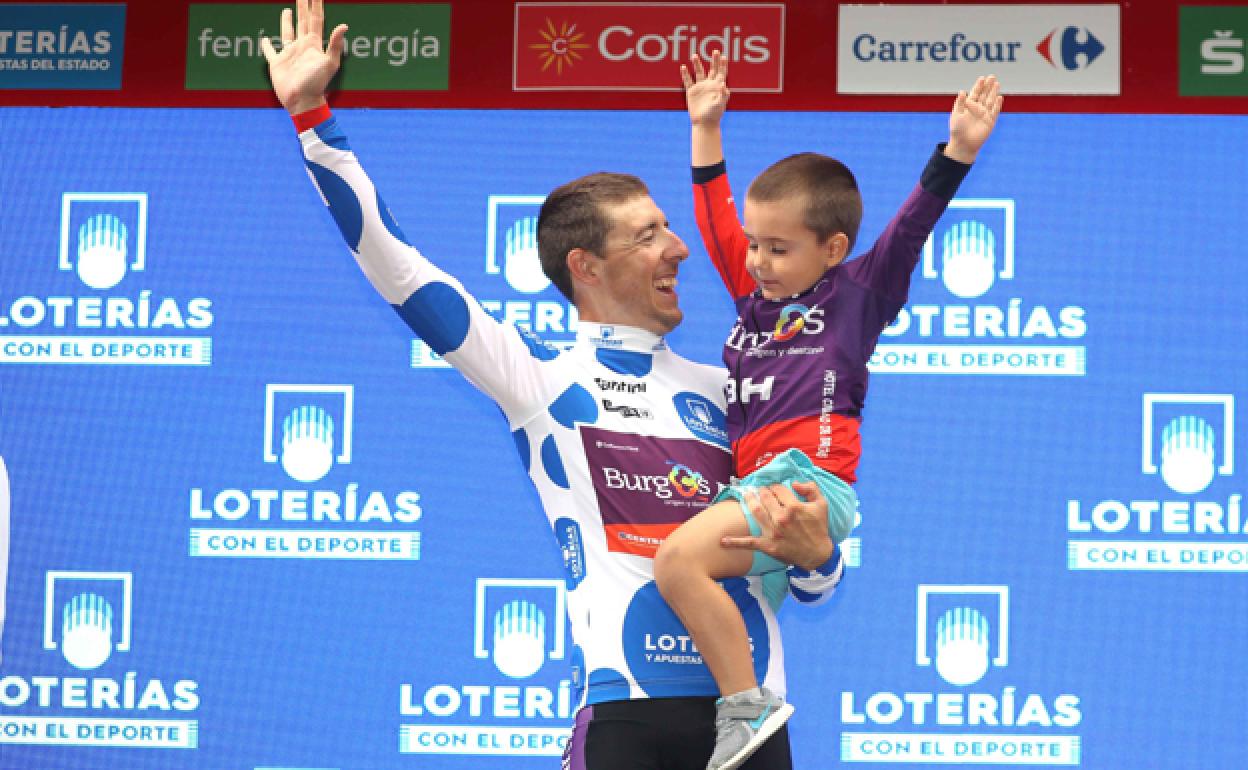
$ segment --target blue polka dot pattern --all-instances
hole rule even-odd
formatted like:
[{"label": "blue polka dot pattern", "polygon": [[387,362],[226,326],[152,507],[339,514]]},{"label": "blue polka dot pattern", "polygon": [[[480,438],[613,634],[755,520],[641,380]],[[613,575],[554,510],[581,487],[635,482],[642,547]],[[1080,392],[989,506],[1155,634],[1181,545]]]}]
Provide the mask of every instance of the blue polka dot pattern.
[{"label": "blue polka dot pattern", "polygon": [[562,351],[554,347],[547,343],[531,331],[522,327],[512,325],[528,348],[531,355],[536,359],[543,361],[547,361],[552,360],[560,355]]},{"label": "blue polka dot pattern", "polygon": [[554,401],[549,408],[550,415],[562,426],[569,429],[574,429],[576,423],[592,424],[596,422],[599,412],[597,404],[593,396],[582,386],[573,384]]},{"label": "blue polka dot pattern", "polygon": [[613,372],[640,377],[649,374],[653,365],[653,354],[647,353],[602,348],[597,350],[596,355],[597,360]]},{"label": "blue polka dot pattern", "polygon": [[450,285],[440,282],[432,282],[418,289],[401,305],[395,307],[398,313],[414,332],[424,340],[434,352],[440,355],[458,349],[467,336],[470,320],[468,307],[463,297]]},{"label": "blue polka dot pattern", "polygon": [[553,435],[549,435],[543,442],[541,449],[541,456],[543,467],[551,481],[561,488],[568,489],[569,485],[565,469]]},{"label": "blue polka dot pattern", "polygon": [[306,164],[330,208],[330,212],[349,247],[354,251],[358,249],[362,233],[362,211],[360,203],[354,192],[346,181],[328,169],[308,160]]},{"label": "blue polka dot pattern", "polygon": [[387,231],[395,238],[401,242],[410,245],[401,229],[378,192],[376,202],[380,217]]},{"label": "blue polka dot pattern", "polygon": [[528,435],[522,427],[513,432],[512,436],[526,472],[531,470],[531,452]]}]

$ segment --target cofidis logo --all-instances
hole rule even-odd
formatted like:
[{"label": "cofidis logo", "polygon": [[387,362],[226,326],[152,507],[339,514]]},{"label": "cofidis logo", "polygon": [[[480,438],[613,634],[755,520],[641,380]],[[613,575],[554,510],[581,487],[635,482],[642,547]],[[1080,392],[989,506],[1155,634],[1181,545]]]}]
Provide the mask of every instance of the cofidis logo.
[{"label": "cofidis logo", "polygon": [[190,528],[191,556],[372,560],[417,560],[420,555],[420,532],[412,528],[423,517],[419,493],[411,490],[385,491],[362,484],[345,470],[335,475],[335,468],[354,468],[354,386],[348,385],[300,384],[267,384],[265,391],[261,456],[265,465],[278,468],[283,486],[212,485],[192,488],[189,493],[189,519],[203,525]]},{"label": "cofidis logo", "polygon": [[454,678],[423,665],[419,681],[400,685],[400,715],[418,720],[399,726],[400,753],[506,756],[559,756],[563,752],[570,730],[570,720],[577,701],[568,661],[573,655],[567,630],[567,595],[564,580],[505,578],[477,578],[475,585],[472,621],[472,653],[461,660]]},{"label": "cofidis logo", "polygon": [[[577,318],[576,310],[551,283],[542,269],[537,246],[537,218],[545,197],[540,195],[488,195],[484,276],[474,284],[482,306],[503,322],[514,325],[521,333],[522,339],[539,358],[553,357],[574,343]],[[421,339],[412,340],[411,363],[412,368],[445,368],[450,366]]]},{"label": "cofidis logo", "polygon": [[128,572],[50,571],[46,573],[41,647],[49,653],[44,670],[31,676],[6,672],[0,679],[0,743],[73,746],[195,749],[198,742],[198,721],[179,717],[195,714],[201,704],[197,682],[190,678],[166,679],[140,673],[131,657],[134,640],[134,576]]},{"label": "cofidis logo", "polygon": [[744,92],[779,92],[783,90],[784,32],[784,5],[779,3],[729,4],[725,3],[521,2],[515,5],[513,89],[519,91],[581,90],[680,91],[679,80],[672,77],[676,67],[696,53],[708,60],[714,51],[722,51],[733,67],[733,90]]},{"label": "cofidis logo", "polygon": [[895,322],[885,330],[869,365],[873,372],[928,374],[1079,376],[1086,374],[1086,347],[1080,343],[1088,331],[1085,309],[1079,305],[1031,300],[1028,295],[1045,291],[1034,279],[1028,280],[1017,271],[1015,247],[1015,202],[1011,199],[954,199],[922,250],[920,280],[912,287],[911,303],[900,312]]},{"label": "cofidis logo", "polygon": [[994,672],[1010,666],[1010,587],[1003,585],[918,585],[915,632],[915,672],[908,691],[841,692],[841,723],[851,729],[841,733],[841,761],[914,764],[1077,765],[1081,762],[1081,737],[1072,732],[1082,721],[1079,696],[1067,693],[1053,694],[1020,691],[1016,686],[1002,684],[1003,676]]},{"label": "cofidis logo", "polygon": [[[1242,493],[1235,472],[1235,399],[1232,394],[1144,393],[1142,403],[1139,475],[1113,484],[1115,496],[1068,499],[1066,506],[1068,568],[1075,570],[1104,570],[1248,572],[1248,525],[1242,509]],[[1125,446],[1119,456],[1125,461],[1136,454]]]},{"label": "cofidis logo", "polygon": [[148,287],[145,278],[158,272],[154,267],[149,271],[148,194],[67,192],[61,196],[59,243],[54,269],[31,273],[22,296],[0,298],[0,363],[65,364],[211,365],[212,339],[205,335],[214,322],[211,299],[200,297],[174,297]]}]

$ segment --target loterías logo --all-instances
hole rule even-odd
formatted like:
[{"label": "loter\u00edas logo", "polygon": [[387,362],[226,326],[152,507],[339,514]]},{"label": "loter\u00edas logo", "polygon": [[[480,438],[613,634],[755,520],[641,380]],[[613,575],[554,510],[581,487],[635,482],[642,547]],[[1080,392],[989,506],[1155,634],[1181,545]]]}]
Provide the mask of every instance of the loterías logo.
[{"label": "loter\u00edas logo", "polygon": [[722,3],[588,3],[584,4],[525,2],[516,3],[513,48],[513,90],[613,90],[678,91],[681,85],[673,77],[674,67],[696,53],[705,58],[720,50],[734,66],[734,91],[779,92],[783,86],[784,4],[777,3],[732,4]]}]

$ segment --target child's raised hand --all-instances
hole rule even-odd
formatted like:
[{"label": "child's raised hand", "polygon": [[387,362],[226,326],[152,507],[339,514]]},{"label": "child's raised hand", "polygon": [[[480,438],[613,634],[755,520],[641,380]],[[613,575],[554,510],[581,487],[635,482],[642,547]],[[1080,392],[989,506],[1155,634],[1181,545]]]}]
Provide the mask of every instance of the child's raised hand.
[{"label": "child's raised hand", "polygon": [[689,66],[681,65],[681,74],[686,94],[687,106],[692,125],[717,125],[725,111],[730,92],[726,85],[727,61],[718,50],[712,56],[708,70],[697,53],[691,57],[692,77]]},{"label": "child's raised hand", "polygon": [[990,136],[1005,99],[1000,93],[1000,85],[994,75],[979,76],[969,92],[960,90],[950,115],[950,138],[945,154],[956,160],[966,163],[973,162],[979,150]]}]

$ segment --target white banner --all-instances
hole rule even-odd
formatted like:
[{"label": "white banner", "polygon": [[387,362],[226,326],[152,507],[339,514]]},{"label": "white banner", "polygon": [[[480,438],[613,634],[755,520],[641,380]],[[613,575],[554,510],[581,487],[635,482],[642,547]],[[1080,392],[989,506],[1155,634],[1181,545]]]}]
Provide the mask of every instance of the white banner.
[{"label": "white banner", "polygon": [[198,745],[198,722],[194,720],[155,720],[78,717],[47,717],[2,715],[0,719],[0,743],[36,745],[195,749]]},{"label": "white banner", "polygon": [[248,558],[335,559],[358,560],[418,560],[420,556],[420,532],[279,530],[271,529],[222,529],[192,528],[190,532],[190,556]]},{"label": "white banner", "polygon": [[212,339],[207,337],[114,337],[92,336],[6,336],[0,336],[0,363],[61,364],[197,365],[210,365],[212,361]]},{"label": "white banner", "polygon": [[1068,570],[1219,572],[1248,572],[1248,542],[1219,543],[1215,542],[1170,542],[1074,540],[1068,542]]},{"label": "white banner", "polygon": [[996,74],[1006,94],[1120,94],[1120,5],[882,5],[841,5],[839,9],[838,60],[838,92],[849,94],[907,94],[930,93],[953,94],[968,87],[978,75]]},{"label": "white banner", "polygon": [[544,728],[462,725],[407,725],[400,726],[400,753],[514,756],[561,756],[571,733],[570,727]]},{"label": "white banner", "polygon": [[1077,346],[995,345],[958,344],[879,344],[867,365],[871,373],[912,374],[949,374],[1063,376],[1082,376],[1086,374],[1086,347]]},{"label": "white banner", "polygon": [[979,734],[843,733],[841,737],[841,761],[846,762],[949,764],[1040,765],[1079,765],[1081,756],[1081,741],[1078,736],[1056,735],[1001,735]]}]

